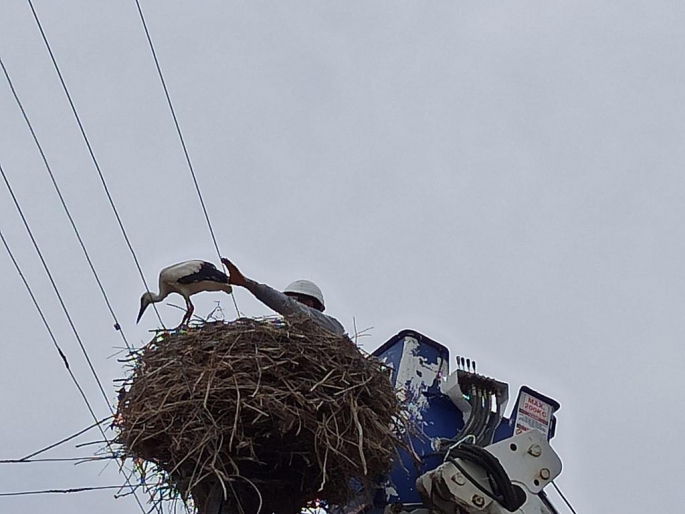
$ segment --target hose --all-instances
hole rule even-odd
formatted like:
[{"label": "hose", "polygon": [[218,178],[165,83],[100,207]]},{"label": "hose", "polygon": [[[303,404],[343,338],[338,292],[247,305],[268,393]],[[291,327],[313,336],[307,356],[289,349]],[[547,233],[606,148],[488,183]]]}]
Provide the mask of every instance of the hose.
[{"label": "hose", "polygon": [[466,423],[458,433],[454,437],[447,439],[442,439],[440,446],[446,451],[447,448],[462,440],[470,435],[474,436],[475,443],[475,435],[479,433],[484,425],[486,413],[483,407],[483,392],[473,384],[470,390],[469,402],[471,406],[471,412],[469,418]]},{"label": "hose", "polygon": [[478,411],[477,404],[477,392],[476,387],[472,384],[470,392],[469,402],[471,406],[471,412],[469,418],[464,426],[454,437],[445,441],[446,444],[452,444],[458,441],[471,433],[475,423]]},{"label": "hose", "polygon": [[487,429],[490,423],[492,423],[491,418],[492,420],[493,413],[491,409],[492,399],[492,393],[488,390],[483,390],[483,411],[484,415],[482,424],[474,435],[476,438],[476,444],[480,446],[484,446],[482,442]]},{"label": "hose", "polygon": [[502,416],[502,411],[500,402],[497,394],[491,392],[490,401],[495,400],[496,406],[496,412],[490,412],[487,424],[481,438],[478,442],[482,446],[487,446],[492,444],[495,432],[501,422]]},{"label": "hose", "polygon": [[[526,499],[525,492],[519,487],[513,484],[498,459],[486,450],[476,445],[465,443],[460,443],[450,449],[446,459],[457,467],[468,480],[484,494],[498,503],[509,512],[514,512],[522,506]],[[491,490],[489,491],[470,475],[456,459],[461,459],[471,463],[481,468],[485,471]]]}]

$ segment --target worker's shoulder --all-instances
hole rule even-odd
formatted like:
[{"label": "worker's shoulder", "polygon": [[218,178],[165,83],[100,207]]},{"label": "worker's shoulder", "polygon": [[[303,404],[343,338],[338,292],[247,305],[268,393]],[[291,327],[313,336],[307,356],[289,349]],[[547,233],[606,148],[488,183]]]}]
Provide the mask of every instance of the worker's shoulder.
[{"label": "worker's shoulder", "polygon": [[311,313],[318,319],[319,324],[331,332],[337,335],[344,335],[346,331],[342,324],[334,317],[316,310],[317,309],[311,309]]}]

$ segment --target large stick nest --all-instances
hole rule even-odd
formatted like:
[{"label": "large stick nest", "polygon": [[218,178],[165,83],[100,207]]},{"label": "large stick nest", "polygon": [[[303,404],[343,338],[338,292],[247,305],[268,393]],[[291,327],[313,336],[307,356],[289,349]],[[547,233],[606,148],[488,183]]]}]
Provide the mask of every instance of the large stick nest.
[{"label": "large stick nest", "polygon": [[407,428],[407,418],[381,362],[362,353],[347,336],[336,336],[307,320],[289,321],[240,319],[229,323],[209,323],[182,332],[160,335],[137,355],[126,393],[122,393],[118,409],[119,441],[126,455],[154,463],[164,474],[167,486],[187,497],[191,495],[200,512],[220,485],[225,501],[255,512],[261,500],[262,512],[293,513],[315,498],[340,506],[352,498],[351,481],[369,487],[374,479],[390,471]]}]

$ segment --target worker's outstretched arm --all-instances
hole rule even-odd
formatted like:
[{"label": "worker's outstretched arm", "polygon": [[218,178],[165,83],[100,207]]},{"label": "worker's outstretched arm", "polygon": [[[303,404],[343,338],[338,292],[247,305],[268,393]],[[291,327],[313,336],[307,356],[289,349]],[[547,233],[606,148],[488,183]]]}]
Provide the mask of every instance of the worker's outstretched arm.
[{"label": "worker's outstretched arm", "polygon": [[307,316],[331,332],[338,335],[343,335],[345,331],[342,325],[335,319],[323,313],[318,310],[307,306],[299,302],[295,299],[262,283],[247,279],[245,287],[258,299],[263,303],[275,311],[285,316]]},{"label": "worker's outstretched arm", "polygon": [[323,327],[335,334],[342,335],[345,333],[345,329],[336,319],[324,314],[316,309],[309,307],[299,302],[295,299],[281,292],[276,290],[265,284],[259,283],[246,277],[240,272],[236,266],[227,259],[223,258],[222,261],[229,271],[229,282],[234,285],[244,287],[250,291],[257,299],[275,311],[284,316],[307,316]]}]

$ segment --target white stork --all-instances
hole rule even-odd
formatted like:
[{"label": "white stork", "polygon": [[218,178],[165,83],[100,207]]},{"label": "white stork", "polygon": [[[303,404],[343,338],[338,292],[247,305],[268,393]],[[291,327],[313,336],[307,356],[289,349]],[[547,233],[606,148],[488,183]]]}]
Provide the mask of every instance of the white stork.
[{"label": "white stork", "polygon": [[188,323],[194,311],[194,307],[190,299],[191,295],[204,291],[224,291],[230,294],[233,288],[229,284],[229,277],[224,273],[216,268],[212,263],[200,260],[190,260],[167,267],[161,270],[159,276],[159,293],[145,292],[141,298],[141,305],[136,323],[138,323],[147,307],[152,303],[162,302],[170,293],[179,293],[185,300],[187,309],[179,328]]}]

